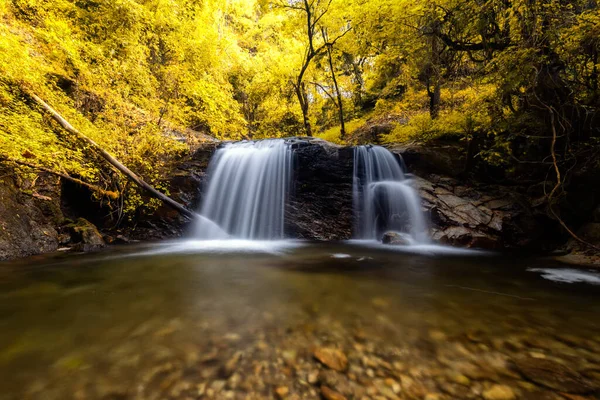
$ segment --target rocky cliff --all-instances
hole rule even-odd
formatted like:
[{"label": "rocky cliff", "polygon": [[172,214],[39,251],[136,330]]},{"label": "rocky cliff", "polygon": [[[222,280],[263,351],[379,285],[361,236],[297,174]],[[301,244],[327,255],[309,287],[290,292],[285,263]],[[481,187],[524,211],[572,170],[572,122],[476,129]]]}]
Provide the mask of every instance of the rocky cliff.
[{"label": "rocky cliff", "polygon": [[35,181],[20,178],[12,169],[0,169],[0,260],[15,258],[57,250],[59,246],[59,234],[58,229],[63,219],[60,204],[60,183],[57,178],[46,174],[40,174]]},{"label": "rocky cliff", "polygon": [[[403,159],[413,175],[413,183],[421,195],[423,210],[430,218],[433,240],[456,246],[492,249],[516,249],[549,250],[564,241],[557,224],[533,206],[534,202],[526,187],[494,184],[468,179],[461,179],[462,161],[461,151],[455,146],[393,146],[389,149]],[[103,222],[101,206],[89,201],[89,197],[55,177],[42,174],[34,181],[21,180],[13,171],[3,170],[0,181],[0,260],[53,251],[64,246],[85,250],[101,247],[104,242],[157,239],[182,236],[185,232],[187,221],[176,212],[165,206],[160,207],[153,215],[136,220],[134,225],[125,224],[117,229]],[[289,138],[294,156],[294,174],[286,215],[285,236],[313,240],[344,240],[352,237],[352,216],[353,148],[338,146],[318,139],[300,138]],[[201,146],[178,164],[166,179],[171,196],[191,209],[196,209],[200,204],[209,161],[220,143],[209,143]],[[99,234],[88,220],[99,227]],[[85,207],[81,207],[81,198],[85,198]]]},{"label": "rocky cliff", "polygon": [[291,139],[291,145],[293,149],[294,171],[289,201],[286,211],[286,236],[296,238],[316,240],[342,240],[349,239],[352,234],[352,214],[353,153],[352,148],[337,146],[321,139]]}]

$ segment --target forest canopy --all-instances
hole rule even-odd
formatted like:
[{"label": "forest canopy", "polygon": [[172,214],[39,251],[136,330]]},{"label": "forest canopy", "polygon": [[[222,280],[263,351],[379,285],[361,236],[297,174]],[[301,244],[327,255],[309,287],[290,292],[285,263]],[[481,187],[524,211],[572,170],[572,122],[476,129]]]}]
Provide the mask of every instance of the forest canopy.
[{"label": "forest canopy", "polygon": [[237,139],[314,135],[340,143],[425,141],[439,138],[464,142],[468,152],[467,173],[476,162],[507,171],[533,162],[547,168],[553,159],[558,171],[567,171],[582,157],[598,156],[600,17],[596,0],[93,0],[0,0],[0,157],[32,163],[125,194],[127,211],[134,212],[144,204],[136,190],[123,184],[76,138],[65,134],[36,107],[29,94],[40,96],[93,140],[158,187],[169,162],[189,150],[189,144],[210,138]]}]

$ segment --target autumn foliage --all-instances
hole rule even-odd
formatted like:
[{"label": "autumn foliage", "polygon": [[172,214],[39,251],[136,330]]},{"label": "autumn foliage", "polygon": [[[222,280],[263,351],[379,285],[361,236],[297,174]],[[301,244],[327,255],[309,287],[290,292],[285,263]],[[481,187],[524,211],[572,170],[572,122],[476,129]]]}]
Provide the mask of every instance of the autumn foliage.
[{"label": "autumn foliage", "polygon": [[[596,1],[532,0],[499,1],[495,0],[229,0],[92,0],[0,0],[0,155],[46,168],[122,194],[127,214],[152,205],[101,162],[85,144],[63,132],[37,108],[25,93],[34,92],[101,146],[158,188],[170,163],[189,150],[189,144],[209,138],[228,139],[275,137],[305,134],[308,125],[314,134],[343,144],[361,141],[354,133],[362,126],[381,119],[392,122],[392,130],[377,139],[384,142],[445,138],[464,142],[472,158],[509,169],[521,162],[541,162],[549,156],[552,115],[558,123],[558,164],[567,170],[579,152],[598,143],[600,16]],[[345,136],[340,130],[340,114],[346,122]],[[307,29],[307,14],[314,16]]]}]

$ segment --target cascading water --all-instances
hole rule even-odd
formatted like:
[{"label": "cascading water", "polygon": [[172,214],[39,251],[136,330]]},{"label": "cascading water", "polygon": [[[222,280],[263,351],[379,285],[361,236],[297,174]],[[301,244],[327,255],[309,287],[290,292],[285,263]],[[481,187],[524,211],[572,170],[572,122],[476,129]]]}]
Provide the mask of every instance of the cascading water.
[{"label": "cascading water", "polygon": [[420,200],[416,192],[410,185],[410,181],[406,179],[400,164],[391,152],[381,146],[360,146],[355,148],[354,157],[354,170],[353,197],[355,217],[355,234],[358,239],[374,239],[379,240],[385,232],[392,231],[410,235],[411,242],[428,243],[427,225],[420,206]]},{"label": "cascading water", "polygon": [[292,156],[290,146],[283,140],[274,139],[254,142],[242,142],[227,144],[216,152],[209,166],[209,179],[205,197],[200,210],[201,217],[196,227],[195,236],[201,239],[220,239],[224,236],[239,239],[252,239],[269,240],[282,239],[284,235],[284,215],[286,198],[290,181]]}]

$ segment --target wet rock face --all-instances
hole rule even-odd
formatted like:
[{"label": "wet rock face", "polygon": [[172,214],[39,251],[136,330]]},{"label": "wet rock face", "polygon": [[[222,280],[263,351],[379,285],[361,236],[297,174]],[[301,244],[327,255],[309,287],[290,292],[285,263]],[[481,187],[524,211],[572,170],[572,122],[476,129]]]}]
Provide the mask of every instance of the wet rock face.
[{"label": "wet rock face", "polygon": [[423,209],[430,217],[432,240],[453,246],[491,249],[514,248],[530,248],[539,249],[545,245],[549,247],[556,245],[555,224],[543,213],[535,210],[525,187],[499,185],[482,182],[471,179],[467,180],[460,179],[464,166],[464,155],[458,145],[431,144],[427,145],[412,144],[390,147],[391,151],[403,157],[408,170],[415,172],[414,185],[421,197]]},{"label": "wet rock face", "polygon": [[[222,142],[209,142],[198,145],[197,149],[176,164],[169,175],[165,177],[169,190],[169,196],[191,210],[197,210],[200,206],[204,187],[207,181],[207,173],[210,160]],[[143,240],[169,239],[184,235],[189,223],[188,219],[172,208],[163,204],[158,208],[154,214],[137,221],[135,229],[126,233],[130,239]]]},{"label": "wet rock face", "polygon": [[290,141],[293,149],[294,171],[289,201],[286,210],[285,232],[287,237],[318,240],[341,240],[350,239],[352,232],[352,214],[353,149],[339,146],[317,139],[298,138]]},{"label": "wet rock face", "polygon": [[56,228],[62,217],[60,209],[60,185],[58,179],[50,175],[42,174],[34,181],[16,179],[13,170],[0,169],[0,223],[0,260],[4,260],[55,251],[59,246],[59,236]]},{"label": "wet rock face", "polygon": [[435,175],[429,175],[427,180],[416,176],[413,181],[422,199],[422,206],[430,217],[432,228],[432,238],[436,241],[456,246],[492,249],[534,247],[545,240],[547,219],[533,214],[527,206],[527,199],[513,189],[497,185],[477,184],[465,184],[452,178]]}]

